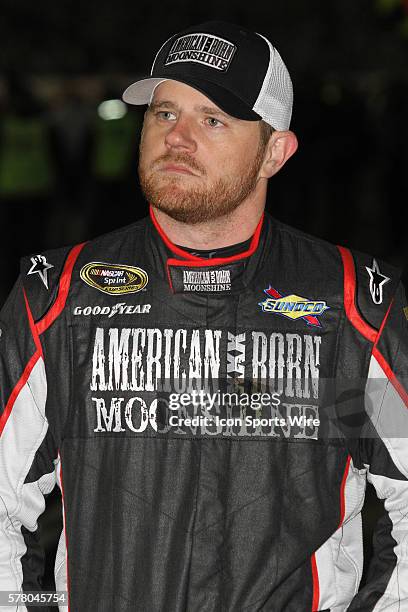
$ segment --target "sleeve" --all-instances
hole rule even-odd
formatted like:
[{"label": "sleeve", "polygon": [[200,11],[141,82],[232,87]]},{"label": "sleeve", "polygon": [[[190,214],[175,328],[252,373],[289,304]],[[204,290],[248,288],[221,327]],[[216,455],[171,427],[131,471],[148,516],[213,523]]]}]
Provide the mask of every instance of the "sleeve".
[{"label": "sleeve", "polygon": [[[41,343],[34,322],[21,279],[19,278],[0,314],[0,591],[41,591],[44,566],[44,555],[40,546],[37,520],[45,508],[45,495],[52,491],[56,482],[56,467],[58,460],[58,452],[49,429],[45,411],[47,388],[44,359]],[[9,612],[13,607],[0,605],[0,612]],[[21,604],[17,610],[27,610]]]},{"label": "sleeve", "polygon": [[408,609],[408,319],[407,302],[403,288],[400,284],[380,329],[371,356],[365,396],[366,411],[369,418],[361,440],[361,454],[367,473],[367,479],[374,487],[378,497],[384,501],[384,514],[377,523],[373,539],[374,553],[370,563],[366,583],[355,596],[348,610],[364,612],[401,612]]}]

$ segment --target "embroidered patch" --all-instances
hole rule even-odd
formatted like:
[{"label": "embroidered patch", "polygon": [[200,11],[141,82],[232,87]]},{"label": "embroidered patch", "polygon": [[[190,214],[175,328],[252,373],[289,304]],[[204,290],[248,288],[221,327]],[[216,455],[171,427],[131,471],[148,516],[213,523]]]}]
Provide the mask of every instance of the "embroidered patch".
[{"label": "embroidered patch", "polygon": [[48,284],[48,270],[54,267],[52,264],[48,263],[45,256],[41,255],[38,255],[31,257],[32,266],[26,275],[38,274],[40,277],[47,290],[49,289]]},{"label": "embroidered patch", "polygon": [[140,268],[128,265],[112,264],[100,262],[89,262],[80,270],[80,276],[83,281],[90,286],[110,295],[121,295],[131,293],[135,293],[145,288],[148,282],[148,276],[146,272]]},{"label": "embroidered patch", "polygon": [[173,43],[165,62],[165,66],[185,62],[192,62],[202,64],[221,71],[226,71],[229,67],[236,50],[236,46],[227,40],[209,34],[201,33],[193,33],[177,38]]},{"label": "embroidered patch", "polygon": [[366,265],[366,269],[369,275],[369,288],[371,296],[373,302],[378,305],[382,303],[383,299],[383,285],[390,281],[390,278],[381,273],[377,261],[373,259],[371,268]]},{"label": "embroidered patch", "polygon": [[322,327],[318,318],[329,308],[325,300],[312,300],[293,294],[284,296],[270,286],[263,291],[268,297],[265,301],[257,303],[261,306],[263,312],[277,314],[292,320],[303,319],[309,326]]},{"label": "embroidered patch", "polygon": [[151,304],[127,304],[123,301],[122,303],[118,303],[112,306],[104,305],[102,306],[98,305],[81,307],[83,306],[75,306],[73,310],[73,315],[78,316],[105,316],[108,318],[118,315],[148,314],[151,308]]},{"label": "embroidered patch", "polygon": [[240,261],[222,265],[212,266],[210,258],[209,265],[194,266],[186,262],[181,262],[172,260],[168,260],[167,269],[171,288],[173,293],[212,293],[216,294],[236,292],[242,289],[242,276],[244,269],[244,263]]}]

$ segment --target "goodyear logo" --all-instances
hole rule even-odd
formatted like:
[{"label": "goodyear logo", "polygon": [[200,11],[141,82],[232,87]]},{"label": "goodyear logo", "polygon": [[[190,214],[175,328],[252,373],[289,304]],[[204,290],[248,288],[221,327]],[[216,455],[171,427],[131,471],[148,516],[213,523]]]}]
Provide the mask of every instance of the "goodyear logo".
[{"label": "goodyear logo", "polygon": [[112,264],[100,262],[90,262],[81,268],[80,275],[81,279],[90,286],[110,295],[121,295],[140,291],[148,284],[148,276],[146,272],[140,268],[127,265]]},{"label": "goodyear logo", "polygon": [[284,296],[270,286],[263,292],[269,297],[262,302],[257,303],[261,306],[263,312],[266,312],[280,315],[293,320],[304,319],[307,324],[313,326],[322,327],[318,318],[329,308],[325,300],[312,300],[293,294]]}]

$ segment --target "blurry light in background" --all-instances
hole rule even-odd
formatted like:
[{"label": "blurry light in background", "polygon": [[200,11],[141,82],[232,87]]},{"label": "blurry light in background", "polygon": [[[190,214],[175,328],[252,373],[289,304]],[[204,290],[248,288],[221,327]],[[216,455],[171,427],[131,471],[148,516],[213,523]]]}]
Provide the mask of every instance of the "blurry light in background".
[{"label": "blurry light in background", "polygon": [[402,3],[401,0],[377,0],[376,4],[379,11],[383,13],[389,13],[393,11],[398,8],[400,8]]},{"label": "blurry light in background", "polygon": [[99,117],[105,120],[110,120],[121,119],[126,115],[127,111],[126,105],[121,100],[117,99],[111,99],[103,102],[99,105],[97,110]]}]

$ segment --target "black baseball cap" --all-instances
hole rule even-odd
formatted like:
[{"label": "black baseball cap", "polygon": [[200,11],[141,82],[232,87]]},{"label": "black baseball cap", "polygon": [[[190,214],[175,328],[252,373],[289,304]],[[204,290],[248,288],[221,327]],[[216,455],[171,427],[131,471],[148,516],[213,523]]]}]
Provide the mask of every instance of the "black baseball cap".
[{"label": "black baseball cap", "polygon": [[270,41],[263,36],[236,25],[220,21],[210,21],[196,26],[192,26],[168,39],[159,50],[153,63],[150,75],[135,82],[126,89],[122,97],[126,103],[139,105],[150,104],[156,86],[167,79],[179,81],[191,86],[205,95],[224,111],[237,118],[256,121],[263,120],[277,130],[287,130],[290,125],[293,101],[293,90],[290,75],[281,57]]}]

